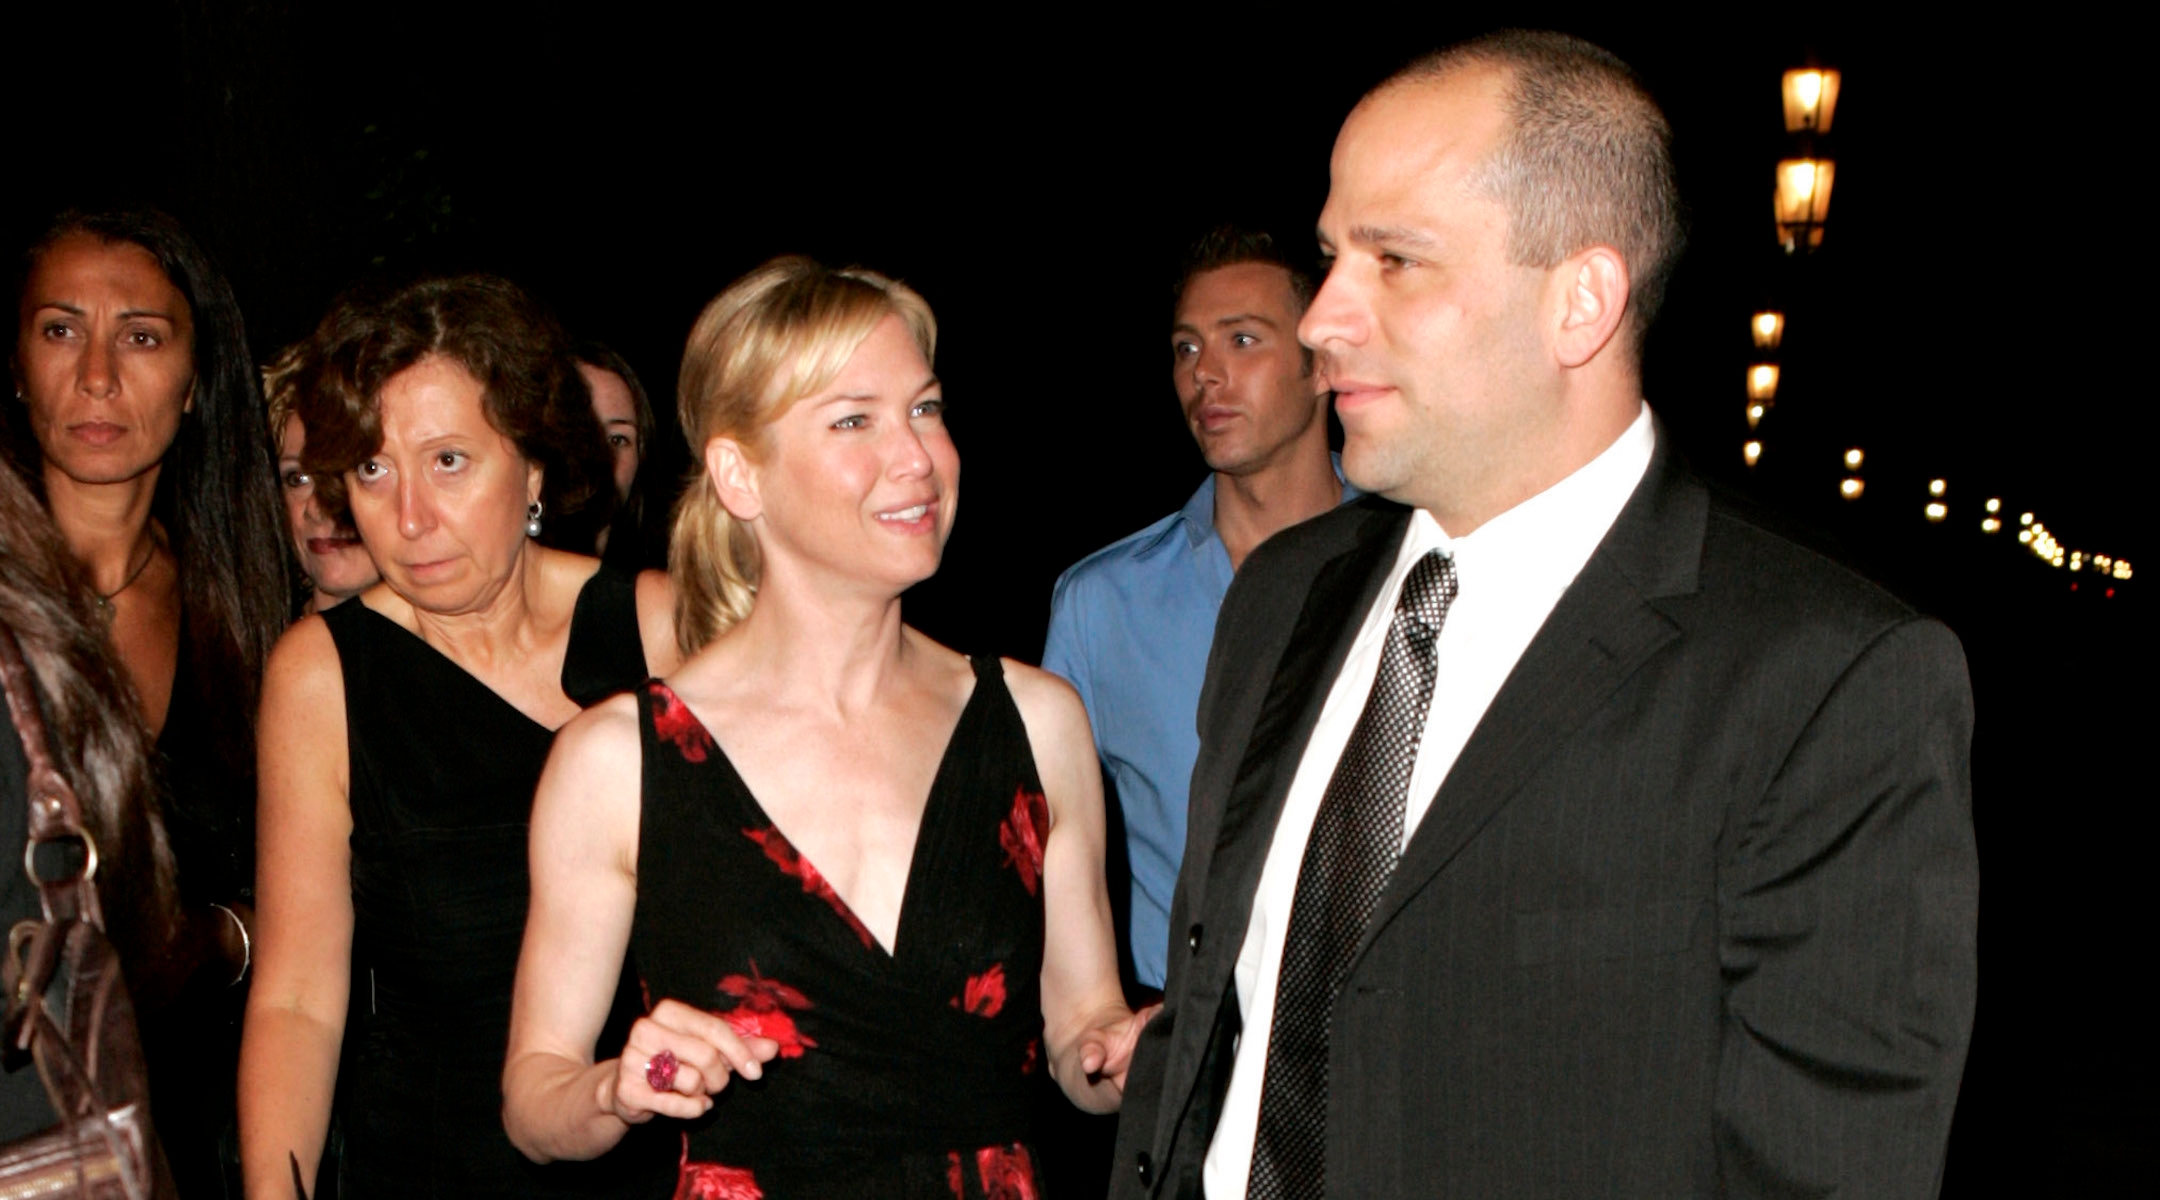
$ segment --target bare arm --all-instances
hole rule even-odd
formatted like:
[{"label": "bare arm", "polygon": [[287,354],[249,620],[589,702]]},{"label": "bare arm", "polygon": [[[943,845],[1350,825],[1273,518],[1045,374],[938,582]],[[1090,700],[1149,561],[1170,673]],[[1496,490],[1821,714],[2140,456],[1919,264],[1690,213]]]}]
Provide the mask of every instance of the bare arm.
[{"label": "bare arm", "polygon": [[[686,1118],[701,1115],[735,1070],[755,1079],[778,1046],[761,1038],[745,1043],[719,1017],[667,1000],[633,1026],[621,1058],[595,1064],[592,1052],[614,997],[635,916],[641,770],[636,698],[619,695],[574,720],[559,733],[538,789],[531,824],[531,902],[515,987],[504,1086],[504,1124],[512,1143],[534,1161],[596,1158],[621,1140],[629,1126],[660,1114]],[[680,1062],[670,1087],[656,1092],[647,1082],[646,1063],[665,1049]]]},{"label": "bare arm", "polygon": [[1118,977],[1115,939],[1104,871],[1105,823],[1100,771],[1085,711],[1072,687],[1052,675],[1007,661],[1011,690],[1026,726],[1051,814],[1051,832],[1045,846],[1043,879],[1046,933],[1042,986],[1046,1046],[1052,1074],[1075,1105],[1089,1112],[1114,1112],[1121,1104],[1124,1079],[1138,1035],[1153,1009],[1135,1015],[1126,1007]]},{"label": "bare arm", "polygon": [[258,898],[253,949],[255,980],[248,1000],[240,1061],[238,1105],[247,1196],[290,1198],[295,1155],[303,1178],[313,1182],[326,1135],[348,1000],[353,923],[349,847],[351,829],[345,708],[339,658],[327,628],[318,617],[298,624],[279,641],[266,668],[259,727]]}]

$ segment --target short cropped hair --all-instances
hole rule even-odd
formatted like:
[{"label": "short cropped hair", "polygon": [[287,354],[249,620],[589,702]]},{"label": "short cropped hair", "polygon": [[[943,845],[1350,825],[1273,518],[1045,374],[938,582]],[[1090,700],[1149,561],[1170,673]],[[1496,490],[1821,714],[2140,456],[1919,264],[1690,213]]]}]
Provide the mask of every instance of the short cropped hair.
[{"label": "short cropped hair", "polygon": [[1637,350],[1660,306],[1685,240],[1684,224],[1672,160],[1670,125],[1636,73],[1615,55],[1583,39],[1551,31],[1501,30],[1434,52],[1411,63],[1373,90],[1375,95],[1401,85],[1433,82],[1467,68],[1487,65],[1507,72],[1505,103],[1509,126],[1504,141],[1483,166],[1477,185],[1509,212],[1508,255],[1514,264],[1547,268],[1594,244],[1617,248],[1629,268],[1632,335]]},{"label": "short cropped hair", "polygon": [[294,404],[306,430],[301,465],[315,479],[317,500],[333,520],[349,519],[343,477],[382,446],[380,394],[390,378],[430,357],[439,356],[457,364],[481,384],[484,418],[528,461],[542,466],[543,543],[587,554],[616,507],[611,458],[586,385],[560,326],[540,305],[510,281],[487,275],[464,275],[414,283],[317,331],[328,338],[312,380],[298,381]]},{"label": "short cropped hair", "polygon": [[[1309,266],[1285,250],[1270,232],[1227,223],[1211,228],[1192,243],[1181,260],[1171,290],[1172,317],[1193,280],[1201,274],[1247,262],[1276,266],[1286,272],[1294,302],[1293,318],[1301,318],[1317,293],[1317,279]],[[1303,346],[1304,372],[1309,375],[1313,367],[1312,349]]]}]

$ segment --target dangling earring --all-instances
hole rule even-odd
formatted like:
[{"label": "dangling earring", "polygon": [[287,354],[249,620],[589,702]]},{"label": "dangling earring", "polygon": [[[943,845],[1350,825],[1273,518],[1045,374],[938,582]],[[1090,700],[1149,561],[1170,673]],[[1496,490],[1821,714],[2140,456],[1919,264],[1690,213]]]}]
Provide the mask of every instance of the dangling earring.
[{"label": "dangling earring", "polygon": [[525,534],[530,538],[538,538],[542,531],[541,517],[543,510],[543,505],[537,499],[527,506],[527,520],[524,527]]}]

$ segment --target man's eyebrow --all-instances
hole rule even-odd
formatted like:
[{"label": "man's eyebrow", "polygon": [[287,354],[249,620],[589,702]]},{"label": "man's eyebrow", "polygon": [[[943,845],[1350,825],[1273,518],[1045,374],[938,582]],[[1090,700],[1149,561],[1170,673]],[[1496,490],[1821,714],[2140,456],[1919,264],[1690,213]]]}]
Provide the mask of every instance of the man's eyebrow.
[{"label": "man's eyebrow", "polygon": [[1410,227],[1388,226],[1362,226],[1354,226],[1349,232],[1350,239],[1355,242],[1368,245],[1381,243],[1419,247],[1430,247],[1438,244],[1431,236]]},{"label": "man's eyebrow", "polygon": [[1214,324],[1219,328],[1240,324],[1258,324],[1273,328],[1279,328],[1277,322],[1263,314],[1248,312],[1219,318]]}]

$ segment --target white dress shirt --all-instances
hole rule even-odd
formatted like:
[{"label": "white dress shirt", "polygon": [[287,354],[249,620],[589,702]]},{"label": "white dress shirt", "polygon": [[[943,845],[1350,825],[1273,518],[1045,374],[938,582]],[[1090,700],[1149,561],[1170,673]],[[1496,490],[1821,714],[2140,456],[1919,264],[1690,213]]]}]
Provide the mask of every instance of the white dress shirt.
[{"label": "white dress shirt", "polygon": [[1382,648],[1405,579],[1416,560],[1435,549],[1454,558],[1459,589],[1436,643],[1436,683],[1406,801],[1404,840],[1411,839],[1461,750],[1518,660],[1638,486],[1651,459],[1655,438],[1650,410],[1644,405],[1631,425],[1600,455],[1552,487],[1460,538],[1450,538],[1427,511],[1416,509],[1394,565],[1366,615],[1322,709],[1285,801],[1255,895],[1250,922],[1234,971],[1243,1026],[1224,1109],[1204,1163],[1203,1187],[1210,1200],[1245,1200],[1278,980],[1299,870],[1323,794],[1375,681]]}]

